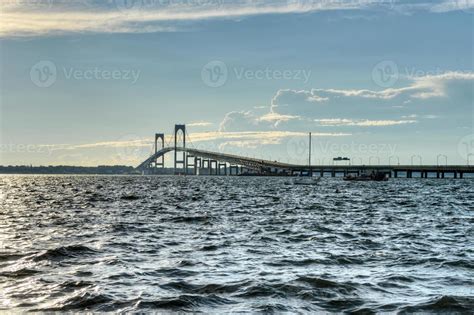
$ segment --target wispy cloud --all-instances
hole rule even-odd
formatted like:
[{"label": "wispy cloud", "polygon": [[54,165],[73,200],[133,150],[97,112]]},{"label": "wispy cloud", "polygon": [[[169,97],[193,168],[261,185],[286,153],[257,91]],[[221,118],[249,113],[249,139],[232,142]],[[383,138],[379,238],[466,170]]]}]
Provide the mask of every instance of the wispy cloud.
[{"label": "wispy cloud", "polygon": [[[0,36],[4,37],[13,36],[33,36],[80,32],[115,33],[140,33],[176,30],[180,23],[212,19],[238,19],[248,16],[276,14],[305,13],[309,12],[333,10],[355,10],[385,7],[389,9],[399,6],[405,10],[414,6],[403,5],[393,0],[369,0],[325,1],[302,0],[250,1],[243,0],[237,1],[216,0],[200,1],[179,0],[173,1],[147,0],[111,0],[107,2],[92,0],[64,1],[60,0],[7,0],[0,2],[1,15],[0,28]],[[419,4],[415,7],[436,12],[443,12],[455,10],[465,10],[473,7],[472,0],[463,1],[445,1],[432,4],[426,3]]]},{"label": "wispy cloud", "polygon": [[198,122],[193,122],[186,124],[186,126],[191,127],[204,127],[211,126],[214,124],[210,122],[200,121]]},{"label": "wispy cloud", "polygon": [[336,118],[331,119],[315,119],[315,123],[316,122],[323,126],[348,126],[369,127],[390,126],[417,123],[417,120],[367,120],[369,119],[361,120],[346,119]]},{"label": "wispy cloud", "polygon": [[474,8],[474,0],[446,0],[439,3],[434,4],[431,8],[431,11],[436,12],[446,12],[462,10],[473,10]]},{"label": "wispy cloud", "polygon": [[299,118],[298,116],[290,115],[282,115],[274,112],[270,112],[258,118],[259,121],[275,122],[278,121],[286,121],[294,119]]}]

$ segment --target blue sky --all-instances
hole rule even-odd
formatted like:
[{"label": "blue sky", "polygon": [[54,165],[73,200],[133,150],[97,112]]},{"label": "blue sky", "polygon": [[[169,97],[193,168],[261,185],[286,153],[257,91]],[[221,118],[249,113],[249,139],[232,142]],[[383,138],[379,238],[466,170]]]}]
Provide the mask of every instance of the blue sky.
[{"label": "blue sky", "polygon": [[174,123],[186,123],[194,146],[208,149],[304,164],[306,132],[313,131],[315,163],[328,163],[333,156],[349,156],[357,163],[387,163],[389,158],[409,164],[413,155],[420,155],[425,163],[436,163],[437,154],[447,155],[449,163],[465,164],[468,155],[474,151],[473,68],[473,1],[427,1],[414,4],[404,1],[202,1],[66,1],[45,0],[41,1],[7,1],[3,4],[0,25],[1,84],[0,106],[1,164],[71,164],[78,165],[121,164],[136,165],[149,154],[155,132],[171,133]]}]

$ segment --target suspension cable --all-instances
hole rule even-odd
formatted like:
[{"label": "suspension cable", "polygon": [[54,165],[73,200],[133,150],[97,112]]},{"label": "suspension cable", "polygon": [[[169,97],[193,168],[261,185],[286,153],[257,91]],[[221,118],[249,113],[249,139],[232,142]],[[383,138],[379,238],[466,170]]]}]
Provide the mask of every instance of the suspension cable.
[{"label": "suspension cable", "polygon": [[188,132],[186,128],[186,136],[188,139],[188,143],[189,143],[191,148],[196,149],[196,147],[194,145]]}]

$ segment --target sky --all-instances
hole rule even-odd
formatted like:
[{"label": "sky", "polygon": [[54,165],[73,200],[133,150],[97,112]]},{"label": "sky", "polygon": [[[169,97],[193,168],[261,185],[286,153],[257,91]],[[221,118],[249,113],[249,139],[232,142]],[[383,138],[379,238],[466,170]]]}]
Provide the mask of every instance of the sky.
[{"label": "sky", "polygon": [[474,0],[432,1],[250,0],[233,1],[217,0],[2,0],[0,6],[0,165],[137,165],[152,153],[155,132],[164,132],[169,143],[175,124],[187,124],[188,146],[209,150],[294,163],[307,163],[308,132],[313,134],[313,164],[332,164],[335,156],[351,157],[353,164],[474,164],[473,44]]}]

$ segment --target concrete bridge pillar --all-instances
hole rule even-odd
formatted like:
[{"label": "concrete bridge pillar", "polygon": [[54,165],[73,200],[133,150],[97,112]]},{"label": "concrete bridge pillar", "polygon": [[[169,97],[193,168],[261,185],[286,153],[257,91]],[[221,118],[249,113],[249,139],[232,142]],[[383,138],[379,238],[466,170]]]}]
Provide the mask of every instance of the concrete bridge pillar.
[{"label": "concrete bridge pillar", "polygon": [[194,160],[194,175],[197,175],[198,173],[198,161],[201,160],[197,157],[195,157]]},{"label": "concrete bridge pillar", "polygon": [[222,167],[224,167],[224,172],[223,172],[224,174],[223,175],[227,175],[227,164],[225,163],[220,163],[219,161],[218,166],[218,175],[222,175],[222,174],[221,170],[222,172]]},{"label": "concrete bridge pillar", "polygon": [[[179,148],[185,149],[186,147],[186,129],[185,125],[177,125],[179,124],[175,125],[174,142],[174,170],[175,174],[178,173],[178,165],[182,165],[181,169],[186,173],[187,169],[186,165],[187,163],[187,157],[186,159],[187,154],[184,150],[178,153],[177,149],[178,147],[178,137],[179,135],[182,145],[183,146]],[[180,134],[181,131],[181,136]]]},{"label": "concrete bridge pillar", "polygon": [[[229,168],[229,175],[238,175],[238,166],[234,165],[230,165]],[[234,169],[234,173],[233,171]]]},{"label": "concrete bridge pillar", "polygon": [[[189,174],[189,169],[190,167],[194,175],[196,174],[196,157],[195,157],[191,155],[187,155],[186,158],[186,166],[185,173],[186,175]],[[189,161],[190,157],[193,162],[190,163]]]},{"label": "concrete bridge pillar", "polygon": [[[156,133],[155,136],[155,145],[154,147],[155,155],[158,151],[158,145],[160,139],[161,149],[165,148],[164,147],[165,142],[164,138],[164,134],[162,133]],[[158,167],[164,168],[164,155],[162,155],[162,156],[156,159],[155,161],[155,165],[156,169]]]},{"label": "concrete bridge pillar", "polygon": [[[210,160],[209,167],[210,173],[209,175],[217,175],[218,169],[218,164],[216,160]],[[214,168],[215,170],[214,174],[212,174],[213,164],[216,166]]]}]

